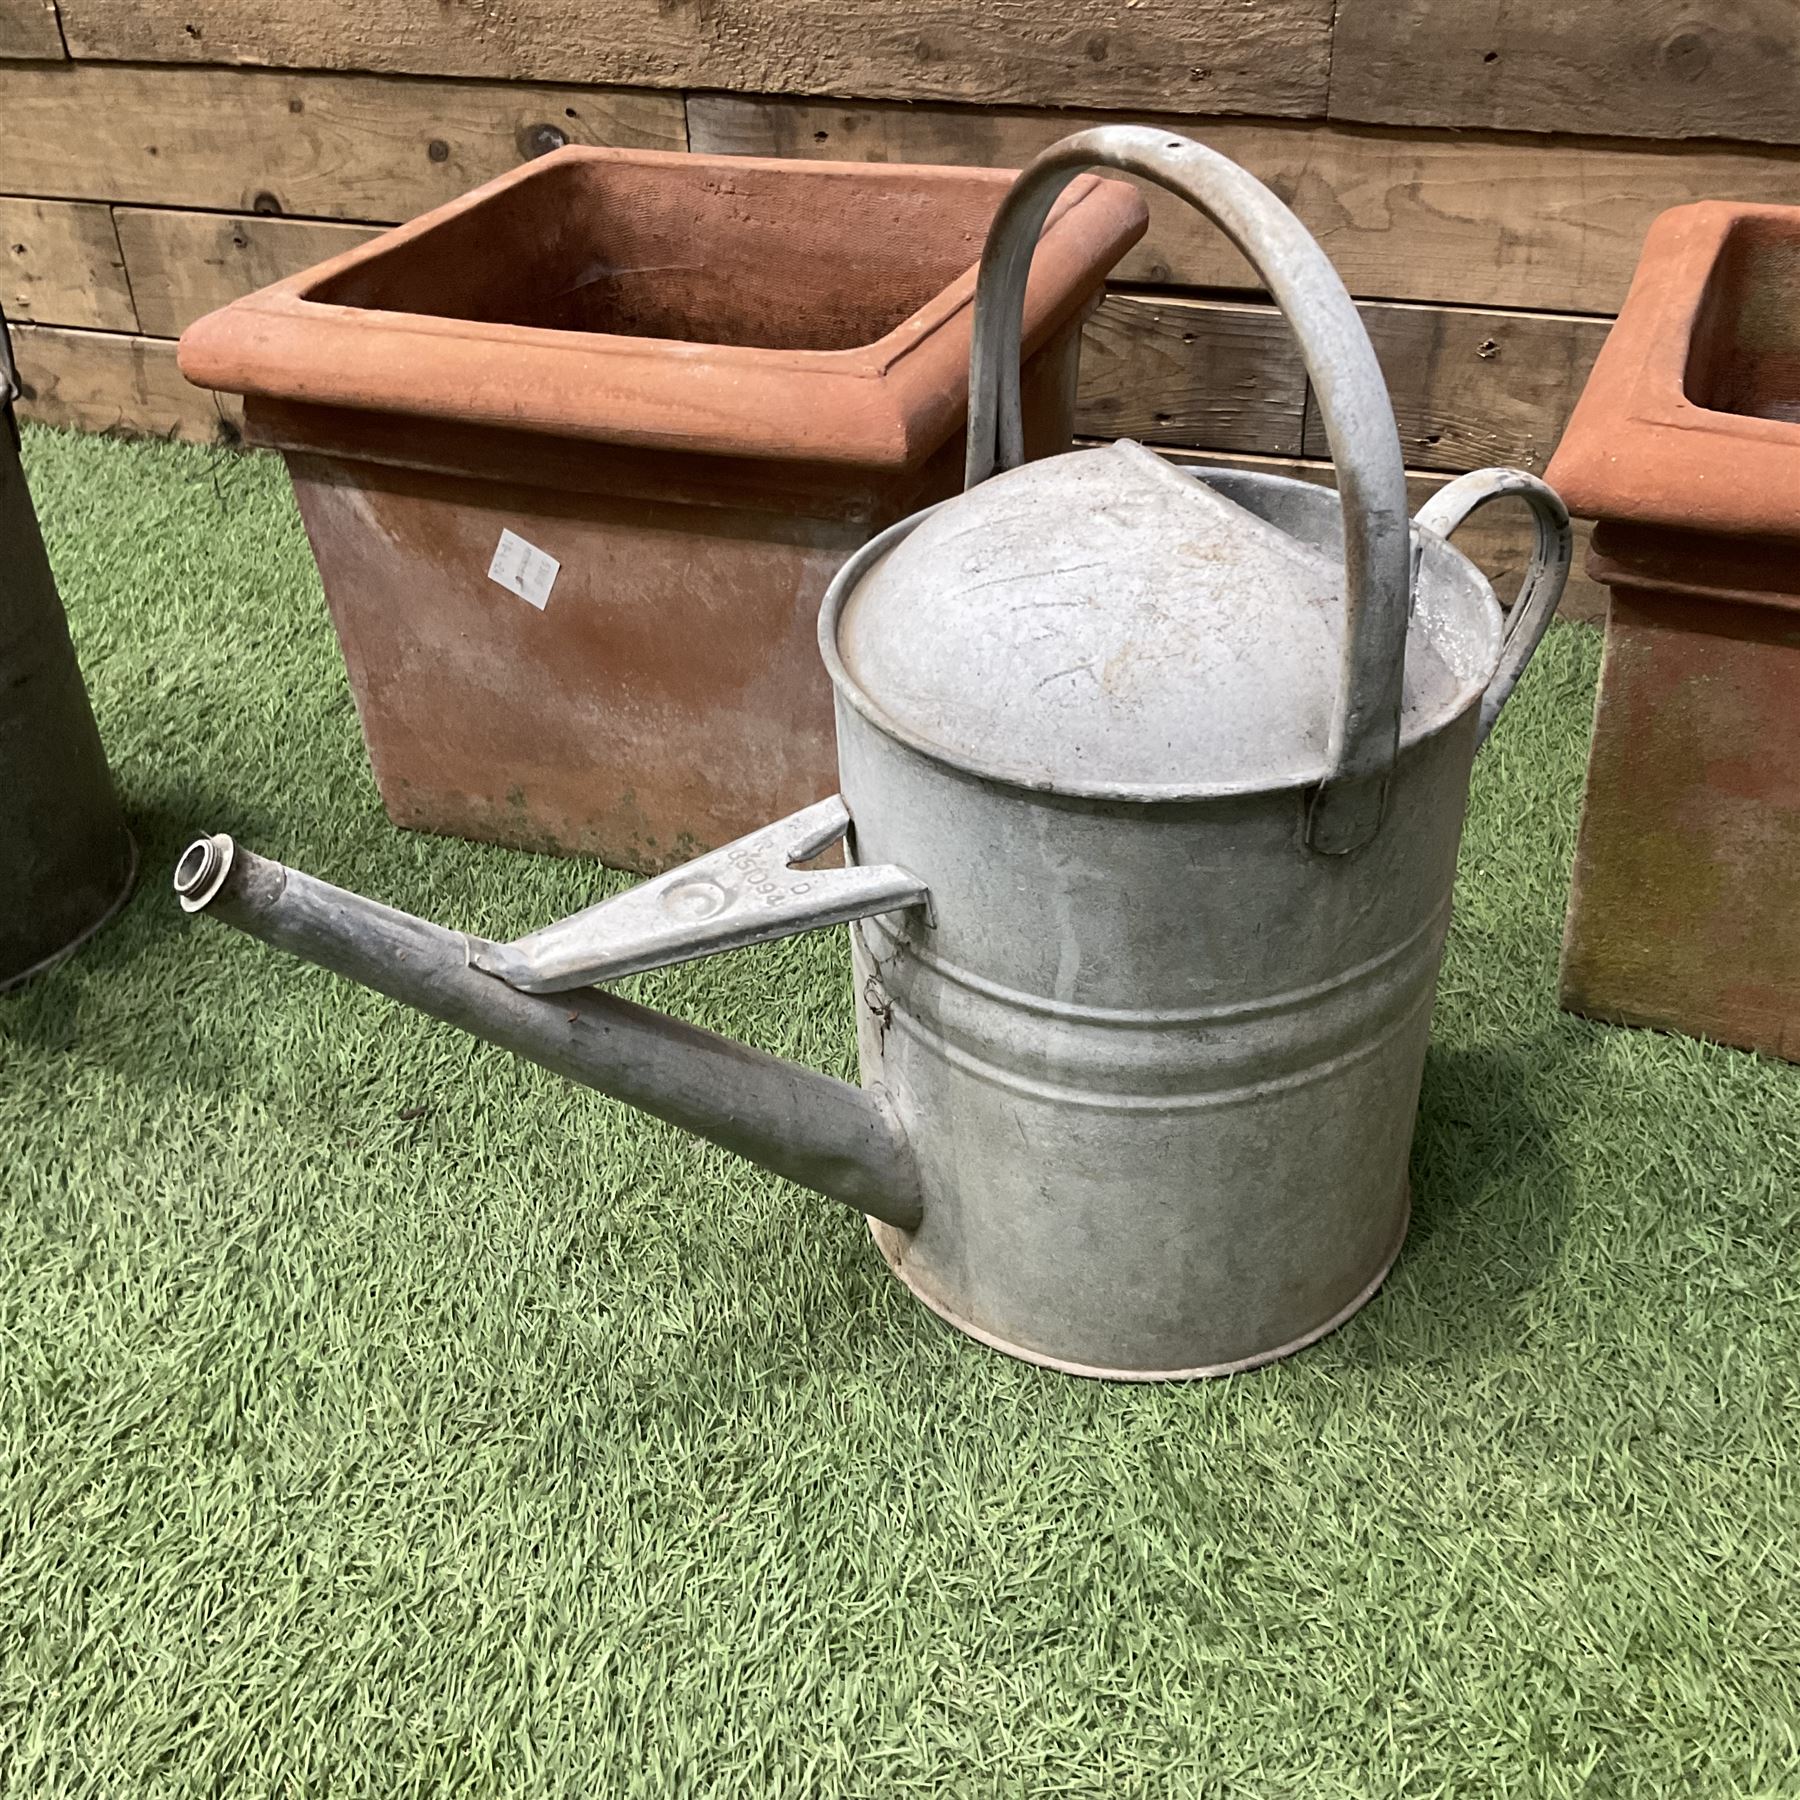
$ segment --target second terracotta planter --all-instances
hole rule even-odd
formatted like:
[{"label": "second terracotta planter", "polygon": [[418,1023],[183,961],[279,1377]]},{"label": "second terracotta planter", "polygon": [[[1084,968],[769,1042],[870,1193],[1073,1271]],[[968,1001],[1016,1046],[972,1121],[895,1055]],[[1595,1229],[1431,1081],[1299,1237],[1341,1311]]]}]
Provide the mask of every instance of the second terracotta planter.
[{"label": "second terracotta planter", "polygon": [[1597,519],[1589,568],[1613,592],[1565,941],[1561,996],[1569,1008],[1606,1020],[1669,1028],[1800,1061],[1800,208],[1705,202],[1666,212],[1652,228],[1631,290],[1548,472],[1573,511]]},{"label": "second terracotta planter", "polygon": [[[818,799],[836,787],[831,701],[813,638],[819,598],[841,561],[884,525],[958,488],[976,260],[1010,171],[779,161],[572,148],[550,155],[392,233],[198,321],[181,341],[181,368],[193,382],[245,395],[246,436],[284,453],[344,653],[374,773],[395,823],[656,871]],[[1072,185],[1047,224],[1026,303],[1027,437],[1033,455],[1068,445],[1080,327],[1110,268],[1145,229],[1144,202],[1126,184],[1087,177]]]}]

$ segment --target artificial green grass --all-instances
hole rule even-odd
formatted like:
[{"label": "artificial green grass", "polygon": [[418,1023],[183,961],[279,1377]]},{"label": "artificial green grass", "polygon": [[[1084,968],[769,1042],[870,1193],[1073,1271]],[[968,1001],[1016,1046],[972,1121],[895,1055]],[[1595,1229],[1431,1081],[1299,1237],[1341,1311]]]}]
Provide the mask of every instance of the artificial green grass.
[{"label": "artificial green grass", "polygon": [[[1144,1389],[1082,1383],[1015,1364],[947,1332],[885,1274],[857,1219],[714,1151],[175,909],[166,876],[185,837],[203,827],[448,924],[509,935],[591,898],[594,868],[394,832],[379,813],[333,639],[279,466],[265,460],[34,433],[27,462],[102,727],[146,857],[138,897],[78,958],[0,1005],[0,1344],[6,1472],[0,1503],[0,1775],[9,1794],[1738,1795],[1800,1793],[1800,1405],[1800,1071],[1688,1040],[1592,1026],[1556,1011],[1553,978],[1598,641],[1557,627],[1480,764],[1415,1153],[1413,1234],[1383,1294],[1343,1330],[1290,1363],[1223,1383]],[[844,944],[832,933],[641,979],[638,996],[842,1073],[853,1061]]]}]

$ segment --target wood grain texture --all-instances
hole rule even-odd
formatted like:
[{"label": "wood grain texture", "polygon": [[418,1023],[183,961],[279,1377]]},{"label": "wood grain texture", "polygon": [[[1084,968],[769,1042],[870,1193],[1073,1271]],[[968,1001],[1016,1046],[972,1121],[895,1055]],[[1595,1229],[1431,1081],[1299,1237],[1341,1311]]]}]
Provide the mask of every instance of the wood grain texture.
[{"label": "wood grain texture", "polygon": [[[1497,502],[1475,514],[1454,537],[1454,543],[1488,576],[1502,605],[1510,608],[1523,583],[1532,550],[1534,529],[1521,503]],[[1329,461],[1168,450],[1161,452],[1180,466],[1211,466],[1268,473],[1335,488],[1335,470]],[[1592,524],[1575,520],[1575,557],[1558,616],[1600,625],[1606,618],[1609,593],[1586,573],[1586,559]],[[1451,477],[1440,474],[1409,470],[1407,476],[1408,507],[1413,514]]]},{"label": "wood grain texture", "polygon": [[242,0],[63,0],[64,29],[75,57],[236,64],[756,91],[1132,109],[1179,107],[1315,117],[1325,110],[1332,0],[1057,0],[711,0]]},{"label": "wood grain texture", "polygon": [[[1623,301],[1649,222],[1668,207],[1705,197],[1790,202],[1800,198],[1800,151],[1720,145],[1628,145],[1461,133],[1438,134],[1190,116],[1158,121],[1208,144],[1252,170],[1294,208],[1359,297],[1612,314]],[[694,149],[729,153],[1017,166],[1066,133],[1100,121],[1079,115],[832,104],[710,95],[689,100],[689,130]],[[1145,283],[1235,288],[1261,285],[1214,229],[1180,201],[1153,191],[1150,233],[1117,273]]]},{"label": "wood grain texture", "polygon": [[[1084,336],[1077,407],[1078,430],[1094,437],[1130,436],[1149,443],[1284,455],[1324,456],[1324,437],[1293,338],[1280,315],[1269,305],[1117,293],[1103,300]],[[1542,468],[1607,329],[1605,320],[1365,303],[1361,309],[1389,380],[1406,458],[1413,467],[1458,470],[1496,463]],[[369,228],[302,221],[120,207],[115,214],[144,332],[172,338],[202,314],[366,239]]]},{"label": "wood grain texture", "polygon": [[1150,443],[1298,454],[1302,447],[1307,386],[1299,355],[1280,315],[1266,306],[1114,295],[1105,299],[1085,328],[1075,419],[1078,432],[1097,437],[1130,437]]},{"label": "wood grain texture", "polygon": [[1339,0],[1333,50],[1329,115],[1344,120],[1541,132],[1565,131],[1665,139],[1707,137],[1800,144],[1800,8],[1785,0],[1579,0],[1579,4],[1527,5],[1514,0]]},{"label": "wood grain texture", "polygon": [[374,227],[268,217],[121,207],[115,210],[118,241],[138,300],[139,324],[147,336],[178,337],[194,320],[261,287],[335,256],[375,235]]},{"label": "wood grain texture", "polygon": [[[1086,436],[1133,436],[1149,443],[1323,458],[1328,455],[1323,428],[1291,332],[1274,307],[1114,293],[1097,310],[1084,339],[1076,428]],[[1362,303],[1360,310],[1387,377],[1406,462],[1415,469],[1455,472],[1498,464],[1540,470],[1549,457],[1608,329],[1608,321],[1556,315]]]},{"label": "wood grain texture", "polygon": [[67,55],[59,27],[55,0],[0,0],[0,59],[34,59],[61,60]]},{"label": "wood grain texture", "polygon": [[[1359,307],[1387,379],[1407,463],[1416,468],[1458,471],[1500,464],[1542,472],[1611,326],[1609,320],[1488,310],[1365,304]],[[1309,398],[1303,454],[1317,458],[1329,454],[1315,401]]]},{"label": "wood grain texture", "polygon": [[0,198],[0,306],[10,320],[130,332],[139,327],[110,211],[103,205]]},{"label": "wood grain texture", "polygon": [[23,391],[19,404],[21,416],[46,424],[83,431],[159,437],[197,443],[237,443],[241,413],[235,397],[214,395],[190,386],[178,373],[173,342],[131,335],[21,324],[12,333]]},{"label": "wood grain texture", "polygon": [[0,134],[0,192],[393,222],[438,205],[564,141],[682,149],[686,130],[679,97],[570,87],[414,81],[378,76],[313,75],[225,69],[142,68],[66,63],[13,65],[0,76],[6,123]]}]

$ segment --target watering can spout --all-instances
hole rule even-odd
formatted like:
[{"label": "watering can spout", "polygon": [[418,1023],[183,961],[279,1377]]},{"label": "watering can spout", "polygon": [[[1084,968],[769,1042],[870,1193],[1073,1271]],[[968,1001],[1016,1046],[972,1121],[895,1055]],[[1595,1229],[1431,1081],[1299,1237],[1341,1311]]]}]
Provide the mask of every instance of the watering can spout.
[{"label": "watering can spout", "polygon": [[527,993],[484,965],[529,967],[532,957],[420,920],[251,853],[220,834],[195,840],[176,864],[174,887],[183,909],[213,918],[719,1144],[795,1182],[905,1231],[918,1227],[922,1214],[917,1175],[904,1133],[882,1097],[587,986]]}]

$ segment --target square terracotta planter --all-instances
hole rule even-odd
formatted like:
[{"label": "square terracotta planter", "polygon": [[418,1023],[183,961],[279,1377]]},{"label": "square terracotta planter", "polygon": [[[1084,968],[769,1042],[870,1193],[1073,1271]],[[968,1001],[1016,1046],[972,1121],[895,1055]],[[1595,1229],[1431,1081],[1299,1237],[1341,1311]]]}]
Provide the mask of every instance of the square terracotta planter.
[{"label": "square terracotta planter", "polygon": [[[246,396],[246,437],[284,452],[341,643],[377,783],[396,824],[534,848],[595,854],[618,867],[654,872],[821,798],[837,786],[831,703],[813,632],[828,578],[874,531],[959,487],[975,265],[1010,171],[723,158],[569,147],[389,234],[199,320],[181,340],[181,368],[192,382]],[[1033,455],[1068,446],[1080,326],[1111,267],[1144,230],[1146,209],[1134,188],[1089,176],[1072,185],[1046,227],[1027,301],[1027,430]]]},{"label": "square terracotta planter", "polygon": [[1562,969],[1563,1004],[1593,1017],[1678,1030],[1800,1060],[1800,208],[1707,203],[1666,212],[1651,229],[1631,291],[1547,474],[1575,512],[1597,519],[1589,567],[1612,596]]}]

